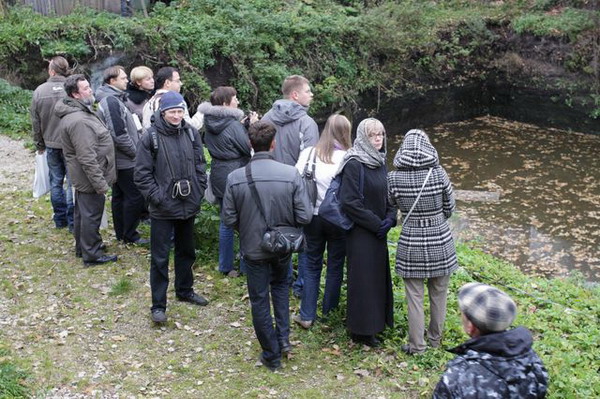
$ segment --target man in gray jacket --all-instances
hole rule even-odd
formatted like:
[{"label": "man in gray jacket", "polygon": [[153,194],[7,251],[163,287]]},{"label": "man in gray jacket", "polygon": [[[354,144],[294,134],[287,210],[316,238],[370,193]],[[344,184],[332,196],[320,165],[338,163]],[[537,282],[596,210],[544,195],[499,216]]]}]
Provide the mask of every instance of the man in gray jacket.
[{"label": "man in gray jacket", "polygon": [[275,101],[271,109],[263,116],[262,120],[273,123],[278,131],[275,137],[277,145],[273,153],[274,159],[285,164],[295,166],[300,153],[304,148],[315,145],[319,138],[318,124],[306,113],[313,98],[313,94],[308,80],[301,75],[292,75],[285,79],[282,86],[283,99]]},{"label": "man in gray jacket", "polygon": [[[288,165],[295,166],[301,152],[304,148],[316,145],[319,138],[318,126],[315,122],[307,113],[308,109],[313,97],[309,82],[305,77],[298,75],[290,75],[283,81],[282,88],[283,99],[277,100],[261,120],[273,123],[278,129],[275,138],[277,145],[273,153],[274,159]],[[303,272],[307,261],[305,253],[301,253],[298,258],[298,276],[292,287],[295,296],[301,298],[303,286]],[[288,281],[292,282],[292,265],[290,261]]]},{"label": "man in gray jacket", "polygon": [[[239,230],[241,251],[247,267],[247,282],[254,328],[263,351],[259,360],[269,369],[274,370],[281,366],[281,354],[291,350],[289,339],[289,288],[287,280],[289,263],[291,255],[279,256],[261,249],[260,244],[267,227],[266,223],[251,192],[245,168],[239,168],[229,174],[223,201],[222,219],[225,224]],[[255,153],[249,164],[253,180],[270,225],[275,226],[294,226],[308,224],[312,217],[312,206],[300,176],[295,167],[281,164],[275,160],[272,151],[276,148],[274,139],[276,130],[272,124],[261,121],[251,125],[249,131],[250,141]],[[275,329],[270,311],[269,290],[272,297],[275,320]]]},{"label": "man in gray jacket", "polygon": [[89,83],[83,75],[77,74],[66,79],[64,87],[67,96],[56,104],[55,112],[61,120],[58,128],[61,138],[68,171],[75,189],[74,232],[76,243],[76,256],[83,258],[84,267],[116,261],[118,256],[105,254],[101,236],[99,230],[104,209],[105,195],[116,179],[114,147],[111,136],[105,125],[91,109],[94,102],[94,96]]},{"label": "man in gray jacket", "polygon": [[[62,144],[58,128],[60,120],[53,110],[58,101],[65,97],[64,84],[66,78],[69,74],[69,66],[67,60],[59,55],[51,59],[48,68],[49,79],[34,91],[30,111],[32,123],[33,140],[40,155],[46,152],[51,186],[51,201],[54,214],[53,218],[56,228],[63,228],[68,227],[71,232],[73,228],[73,197],[71,189],[71,184],[66,172],[66,165],[62,150]],[[67,182],[67,190],[65,194],[64,186],[65,178]]]},{"label": "man in gray jacket", "polygon": [[126,243],[141,244],[148,244],[148,240],[140,238],[137,228],[140,218],[145,206],[144,200],[134,182],[134,169],[136,162],[136,150],[139,137],[138,129],[134,119],[133,115],[125,104],[128,79],[123,67],[117,65],[107,68],[104,72],[104,83],[96,92],[96,98],[99,103],[98,115],[104,121],[112,136],[114,142],[117,172],[117,180],[112,189],[112,212],[115,232],[117,240],[121,240]]}]

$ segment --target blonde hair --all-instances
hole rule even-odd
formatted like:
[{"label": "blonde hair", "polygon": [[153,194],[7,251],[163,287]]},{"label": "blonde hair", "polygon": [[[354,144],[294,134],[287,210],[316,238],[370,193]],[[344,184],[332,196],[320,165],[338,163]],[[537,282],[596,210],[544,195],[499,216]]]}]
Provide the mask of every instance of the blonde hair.
[{"label": "blonde hair", "polygon": [[149,68],[145,66],[140,66],[133,68],[130,72],[130,82],[136,86],[139,86],[137,82],[142,80],[148,77],[152,77],[153,75],[153,71]]},{"label": "blonde hair", "polygon": [[336,141],[345,151],[351,147],[351,132],[352,126],[349,120],[345,116],[338,114],[333,114],[328,119],[318,142],[315,147],[316,153],[320,160],[328,164],[332,164],[332,156],[335,149],[335,145]]}]

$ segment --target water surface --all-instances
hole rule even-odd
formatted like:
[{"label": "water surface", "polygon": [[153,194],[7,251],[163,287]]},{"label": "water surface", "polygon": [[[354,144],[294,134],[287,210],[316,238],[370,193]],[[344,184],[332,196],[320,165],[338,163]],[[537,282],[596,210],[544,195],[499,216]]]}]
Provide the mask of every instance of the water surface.
[{"label": "water surface", "polygon": [[[512,262],[529,273],[551,276],[564,275],[571,270],[579,270],[589,280],[600,281],[600,136],[539,127],[492,117],[483,117],[461,122],[443,124],[424,129],[429,135],[440,156],[441,163],[445,167],[456,190],[474,191],[475,200],[464,201],[467,197],[461,194],[457,203],[457,217],[451,222],[456,239],[474,241],[485,251]],[[388,145],[390,164],[405,132],[394,132],[393,127],[388,127],[390,139]],[[486,194],[479,198],[478,193]]]}]

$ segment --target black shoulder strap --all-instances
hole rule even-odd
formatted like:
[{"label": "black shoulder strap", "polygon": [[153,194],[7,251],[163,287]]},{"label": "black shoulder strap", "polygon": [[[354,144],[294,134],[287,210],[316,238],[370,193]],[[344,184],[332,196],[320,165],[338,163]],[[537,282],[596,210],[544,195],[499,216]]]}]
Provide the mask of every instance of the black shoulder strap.
[{"label": "black shoulder strap", "polygon": [[262,204],[259,197],[258,192],[256,188],[255,183],[252,177],[251,166],[251,161],[245,166],[245,172],[247,180],[248,181],[251,194],[267,226],[267,229],[271,229],[270,225],[268,221]]},{"label": "black shoulder strap", "polygon": [[152,146],[152,151],[153,159],[156,159],[159,147],[157,133],[155,129],[151,128],[148,132],[149,132],[151,136]]}]

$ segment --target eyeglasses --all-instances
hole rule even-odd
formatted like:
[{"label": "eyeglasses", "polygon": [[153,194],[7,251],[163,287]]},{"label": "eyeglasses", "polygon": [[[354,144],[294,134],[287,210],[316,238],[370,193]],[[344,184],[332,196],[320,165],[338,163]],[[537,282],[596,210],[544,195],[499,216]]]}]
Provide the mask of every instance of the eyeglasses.
[{"label": "eyeglasses", "polygon": [[380,132],[378,133],[369,133],[368,136],[369,138],[384,137],[384,133]]}]

